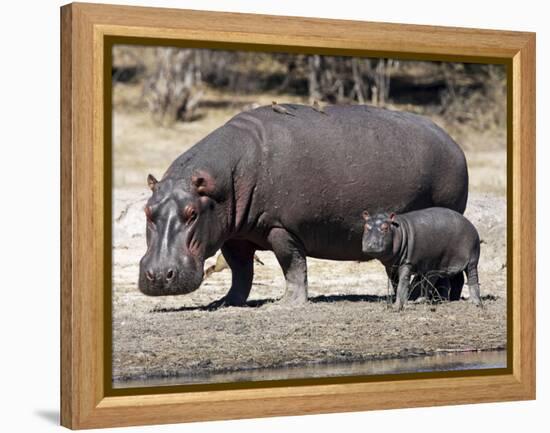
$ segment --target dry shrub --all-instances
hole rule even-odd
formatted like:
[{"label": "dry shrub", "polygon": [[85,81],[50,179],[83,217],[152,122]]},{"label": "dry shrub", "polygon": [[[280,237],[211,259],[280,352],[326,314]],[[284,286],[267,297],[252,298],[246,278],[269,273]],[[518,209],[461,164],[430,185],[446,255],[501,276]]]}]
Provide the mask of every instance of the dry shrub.
[{"label": "dry shrub", "polygon": [[497,65],[476,65],[474,72],[476,78],[475,85],[465,86],[460,85],[461,76],[468,72],[463,64],[443,64],[446,76],[447,88],[441,95],[441,114],[447,123],[455,127],[467,127],[485,133],[490,132],[505,131],[507,118],[506,109],[506,77],[504,67]]},{"label": "dry shrub", "polygon": [[169,125],[178,120],[187,120],[191,119],[203,93],[201,86],[200,62],[201,58],[199,51],[190,49],[164,48],[156,48],[156,67],[153,73],[146,79],[143,91],[143,95],[154,118],[158,123]]}]

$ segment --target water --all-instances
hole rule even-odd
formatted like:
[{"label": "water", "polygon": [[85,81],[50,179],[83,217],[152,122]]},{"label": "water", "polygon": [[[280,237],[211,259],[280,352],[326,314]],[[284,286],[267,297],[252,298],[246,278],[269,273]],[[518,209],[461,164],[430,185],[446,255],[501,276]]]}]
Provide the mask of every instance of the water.
[{"label": "water", "polygon": [[113,388],[126,388],[171,385],[222,383],[292,379],[346,376],[356,376],[390,374],[422,372],[434,372],[506,368],[506,351],[487,351],[483,352],[475,352],[449,353],[417,357],[342,363],[320,364],[313,364],[304,366],[249,370],[233,372],[182,375],[175,377],[142,379],[113,383]]}]

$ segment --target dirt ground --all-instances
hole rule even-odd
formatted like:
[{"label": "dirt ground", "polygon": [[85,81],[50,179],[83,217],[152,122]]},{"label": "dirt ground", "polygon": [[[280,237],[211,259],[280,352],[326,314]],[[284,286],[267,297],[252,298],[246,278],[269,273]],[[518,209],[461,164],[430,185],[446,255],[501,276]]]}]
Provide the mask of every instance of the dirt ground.
[{"label": "dirt ground", "polygon": [[[145,112],[121,110],[114,113],[113,276],[113,380],[119,384],[129,380],[256,369],[409,357],[447,352],[506,349],[506,246],[505,153],[503,146],[488,146],[482,149],[466,149],[470,173],[470,195],[466,215],[478,229],[483,242],[479,272],[485,309],[476,308],[465,300],[434,305],[409,302],[402,313],[394,313],[387,304],[387,279],[381,265],[376,262],[362,263],[308,259],[309,301],[306,305],[283,307],[275,302],[284,292],[284,278],[273,254],[269,252],[257,253],[264,265],[256,264],[254,282],[248,307],[207,311],[203,307],[225,295],[230,285],[230,270],[212,274],[195,293],[183,296],[152,298],[143,295],[137,290],[138,263],[145,250],[143,206],[149,195],[145,180],[149,171],[160,177],[171,161],[195,142],[241,109],[228,107],[211,113],[200,121],[163,128],[154,125]],[[205,266],[212,264],[216,258],[210,258]],[[469,296],[466,285],[462,296]]]}]

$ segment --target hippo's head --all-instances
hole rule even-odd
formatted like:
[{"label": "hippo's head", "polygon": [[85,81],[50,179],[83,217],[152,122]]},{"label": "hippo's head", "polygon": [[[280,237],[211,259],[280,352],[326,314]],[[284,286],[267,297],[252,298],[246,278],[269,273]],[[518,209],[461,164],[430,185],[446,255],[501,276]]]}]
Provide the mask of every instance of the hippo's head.
[{"label": "hippo's head", "polygon": [[199,288],[203,278],[204,260],[215,253],[221,246],[222,229],[219,205],[207,194],[213,183],[212,178],[199,173],[186,183],[183,179],[166,178],[159,182],[150,174],[147,182],[153,193],[145,207],[147,251],[140,261],[139,288],[142,293],[153,296],[187,294]]},{"label": "hippo's head", "polygon": [[371,216],[367,211],[364,211],[362,215],[365,221],[363,238],[362,239],[362,252],[374,257],[383,257],[391,254],[393,249],[393,239],[395,228],[399,226],[396,220],[396,215],[393,213],[379,213]]}]

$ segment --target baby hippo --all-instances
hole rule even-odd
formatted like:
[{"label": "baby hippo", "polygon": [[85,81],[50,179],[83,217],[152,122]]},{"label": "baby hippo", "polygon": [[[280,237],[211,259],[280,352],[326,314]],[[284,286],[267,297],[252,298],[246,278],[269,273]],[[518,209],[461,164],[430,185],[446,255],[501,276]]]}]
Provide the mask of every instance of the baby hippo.
[{"label": "baby hippo", "polygon": [[434,207],[397,215],[393,213],[381,213],[370,216],[367,211],[362,212],[365,223],[362,245],[362,252],[379,260],[386,268],[388,275],[395,277],[397,288],[395,308],[400,311],[407,300],[411,275],[425,278],[433,284],[439,278],[451,278],[465,272],[467,276],[471,302],[481,307],[481,302],[477,268],[480,254],[480,240],[476,228],[462,215],[450,209]]}]

